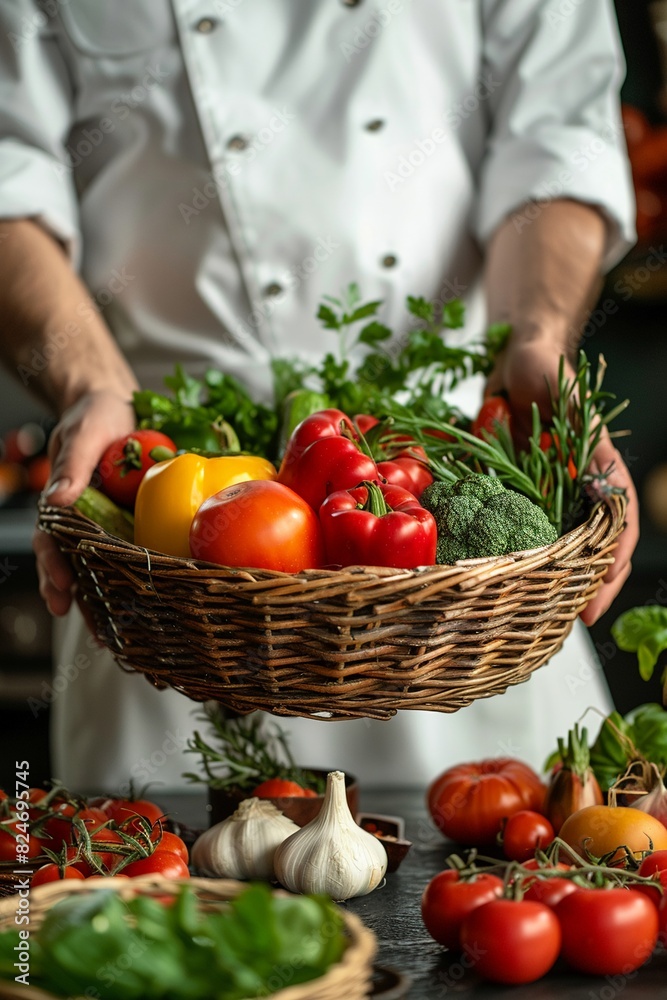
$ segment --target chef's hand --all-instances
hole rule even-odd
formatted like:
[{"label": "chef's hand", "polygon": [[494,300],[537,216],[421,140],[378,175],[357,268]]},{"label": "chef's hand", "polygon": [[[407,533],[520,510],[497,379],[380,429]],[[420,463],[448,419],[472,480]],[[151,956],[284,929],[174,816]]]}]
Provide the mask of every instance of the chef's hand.
[{"label": "chef's hand", "polygon": [[[508,394],[512,412],[513,434],[519,445],[526,444],[532,428],[531,401],[537,402],[543,419],[550,420],[551,409],[547,384],[551,386],[552,392],[557,391],[560,347],[547,339],[515,340],[511,338],[487,383],[486,394],[494,394],[503,390]],[[628,501],[625,527],[614,553],[614,562],[608,569],[598,593],[581,614],[584,623],[590,626],[607,611],[631,572],[631,559],[639,537],[639,518],[637,494],[628,469],[605,428],[592,458],[593,470],[605,471],[613,466],[607,480],[611,485],[625,488]],[[569,363],[566,367],[566,376],[569,380],[575,375]]]},{"label": "chef's hand", "polygon": [[[50,437],[49,454],[52,464],[52,473],[45,491],[49,503],[55,506],[64,506],[74,503],[89,483],[96,466],[108,445],[118,438],[132,431],[135,426],[133,407],[129,400],[110,390],[101,390],[83,396],[65,412]],[[40,593],[52,615],[65,615],[73,600],[75,579],[70,566],[53,539],[38,528],[33,536],[33,547],[37,560]]]}]

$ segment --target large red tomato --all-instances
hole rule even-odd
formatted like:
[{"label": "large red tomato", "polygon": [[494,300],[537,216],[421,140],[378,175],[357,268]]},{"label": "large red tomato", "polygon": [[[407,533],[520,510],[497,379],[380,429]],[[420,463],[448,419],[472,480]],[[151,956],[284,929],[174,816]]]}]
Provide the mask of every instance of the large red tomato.
[{"label": "large red tomato", "polygon": [[620,887],[599,889],[594,888],[577,891],[566,896],[559,902],[554,911],[560,923],[562,932],[562,957],[577,971],[601,975],[626,975],[638,968],[649,958],[657,942],[659,925],[658,910],[645,895],[628,888]]},{"label": "large red tomato", "polygon": [[546,974],[556,961],[560,950],[561,932],[558,920],[552,910],[539,902],[497,899],[475,909],[464,919],[461,929],[461,944],[475,962],[475,971],[491,981],[510,984],[530,983]]},{"label": "large red tomato", "polygon": [[204,502],[195,515],[190,530],[190,549],[194,558],[229,566],[262,568],[292,573],[323,566],[324,556],[321,528],[317,514],[304,500],[288,487],[273,481],[255,480],[227,487]]},{"label": "large red tomato", "polygon": [[459,950],[461,946],[460,929],[464,918],[474,909],[502,895],[503,883],[501,879],[491,874],[482,873],[470,880],[463,881],[456,870],[450,869],[439,873],[428,883],[422,895],[421,906],[422,919],[429,934],[439,943],[448,948]]},{"label": "large red tomato", "polygon": [[445,836],[460,843],[482,846],[494,843],[504,818],[524,809],[540,811],[543,805],[545,789],[539,777],[529,766],[518,760],[510,758],[494,758],[475,763],[457,765],[447,770],[432,782],[427,793],[427,806],[434,821]]}]

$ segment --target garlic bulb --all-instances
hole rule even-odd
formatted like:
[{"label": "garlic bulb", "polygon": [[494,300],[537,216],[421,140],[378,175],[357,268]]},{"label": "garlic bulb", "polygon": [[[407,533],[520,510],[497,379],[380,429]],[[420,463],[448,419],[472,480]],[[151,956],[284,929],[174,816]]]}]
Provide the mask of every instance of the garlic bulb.
[{"label": "garlic bulb", "polygon": [[290,891],[304,893],[328,893],[335,901],[369,893],[381,882],[387,867],[387,854],[381,842],[356,824],[349,809],[346,797],[344,772],[335,771],[328,774],[325,798],[320,812],[316,818],[288,838],[277,848],[274,859],[275,877]]},{"label": "garlic bulb", "polygon": [[300,828],[269,801],[253,797],[241,801],[233,815],[212,827],[200,836],[194,844],[191,855],[192,864],[203,873],[237,879],[269,879],[273,877],[273,860],[276,847]]}]

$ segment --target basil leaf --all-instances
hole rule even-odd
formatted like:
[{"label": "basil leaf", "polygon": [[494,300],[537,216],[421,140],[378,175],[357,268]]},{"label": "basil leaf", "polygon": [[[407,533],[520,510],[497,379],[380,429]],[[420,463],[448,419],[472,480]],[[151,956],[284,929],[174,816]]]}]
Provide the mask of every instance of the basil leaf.
[{"label": "basil leaf", "polygon": [[631,652],[637,652],[640,674],[644,680],[650,680],[660,653],[667,648],[667,608],[655,604],[631,609],[620,616],[613,624],[611,630],[614,639],[620,649]]}]

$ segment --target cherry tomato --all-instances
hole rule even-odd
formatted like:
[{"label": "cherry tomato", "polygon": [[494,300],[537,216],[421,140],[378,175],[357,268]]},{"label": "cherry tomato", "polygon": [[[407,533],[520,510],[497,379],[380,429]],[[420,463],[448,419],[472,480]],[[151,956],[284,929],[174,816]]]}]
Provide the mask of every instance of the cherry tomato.
[{"label": "cherry tomato", "polygon": [[657,850],[645,858],[640,865],[637,873],[644,877],[648,877],[652,875],[656,872],[667,870],[667,850]]},{"label": "cherry tomato", "polygon": [[[655,906],[659,909],[667,893],[667,869],[661,869],[652,873],[653,884],[648,884],[632,883],[631,887],[633,891],[637,891],[643,894],[653,902]],[[662,886],[662,891],[659,890]]]},{"label": "cherry tomato", "polygon": [[475,971],[491,981],[509,984],[517,984],[533,982],[546,974],[556,961],[560,950],[561,932],[558,920],[552,910],[538,902],[522,900],[496,899],[472,910],[464,920],[461,929],[461,940],[463,948],[473,962]]},{"label": "cherry tomato", "polygon": [[132,508],[135,502],[137,491],[147,470],[155,464],[155,460],[150,454],[155,447],[165,448],[176,454],[177,448],[173,441],[163,433],[153,430],[136,430],[111,444],[103,454],[98,467],[101,481],[100,489],[119,505]]},{"label": "cherry tomato", "polygon": [[69,879],[74,879],[83,880],[86,876],[75,867],[67,865],[61,870],[58,864],[53,863],[49,863],[37,869],[32,876],[30,886],[32,888],[45,883]]},{"label": "cherry tomato", "polygon": [[156,827],[151,835],[151,839],[155,842],[159,850],[175,854],[183,860],[187,866],[189,859],[188,848],[183,840],[175,834],[163,830],[161,838],[159,836],[159,829]]},{"label": "cherry tomato", "polygon": [[624,851],[620,849],[625,844],[638,859],[645,850],[667,850],[667,830],[660,821],[640,810],[627,807],[593,806],[583,808],[566,819],[558,835],[584,857],[586,849],[597,858],[612,853],[611,862],[618,863],[623,860]]},{"label": "cherry tomato", "polygon": [[34,859],[43,854],[44,841],[33,834],[27,832],[27,824],[17,819],[3,822],[0,831],[0,861],[8,861],[15,862],[20,858]]},{"label": "cherry tomato", "polygon": [[63,843],[67,844],[71,844],[72,826],[72,820],[78,810],[76,805],[69,803],[63,803],[55,807],[55,812],[59,814],[47,820],[44,824],[43,829],[45,837],[50,838],[49,849],[58,852]]},{"label": "cherry tomato", "polygon": [[553,909],[566,895],[581,888],[572,879],[560,878],[556,876],[549,878],[536,878],[530,881],[526,879],[523,884],[527,887],[524,893],[524,899],[542,903]]},{"label": "cherry tomato", "polygon": [[494,758],[475,763],[458,765],[447,770],[432,782],[427,793],[427,805],[434,822],[445,836],[461,843],[480,845],[494,844],[504,818],[520,810],[528,809],[538,811],[542,807],[545,789],[538,775],[523,762],[510,758]]},{"label": "cherry tomato", "polygon": [[190,877],[188,867],[181,857],[171,852],[158,849],[150,856],[131,863],[123,868],[123,873],[131,877],[149,874],[158,874],[168,878],[177,879]]},{"label": "cherry tomato", "polygon": [[450,949],[461,950],[460,928],[464,918],[474,909],[502,895],[503,883],[501,879],[494,875],[482,873],[468,881],[461,880],[458,872],[454,870],[446,870],[436,875],[427,885],[422,895],[421,906],[422,919],[429,934],[439,943]]},{"label": "cherry tomato", "polygon": [[576,971],[600,975],[628,974],[641,966],[651,954],[657,942],[659,924],[657,908],[643,895],[635,891],[620,887],[602,889],[594,888],[578,891],[565,896],[556,907],[554,911],[561,925],[563,957]]},{"label": "cherry tomato", "polygon": [[137,800],[121,799],[108,799],[101,807],[107,818],[111,818],[119,825],[132,818],[143,816],[148,820],[151,826],[164,817],[164,811],[156,804],[150,801],[142,799]]},{"label": "cherry tomato", "polygon": [[317,793],[310,789],[305,788],[296,782],[279,778],[273,778],[265,781],[258,785],[252,792],[252,796],[262,798],[301,797],[316,797]]},{"label": "cherry tomato", "polygon": [[316,511],[290,488],[278,482],[255,480],[227,487],[204,502],[195,515],[190,530],[190,549],[195,558],[229,566],[262,568],[290,573],[323,566],[324,556],[321,526]]},{"label": "cherry tomato", "polygon": [[523,861],[527,860],[533,856],[537,848],[545,849],[553,840],[555,835],[553,827],[547,818],[536,812],[529,810],[521,810],[508,817],[502,833],[504,854],[510,860]]},{"label": "cherry tomato", "polygon": [[498,433],[498,425],[505,426],[509,431],[511,420],[511,412],[508,402],[503,396],[495,395],[486,398],[472,424],[471,433],[485,440],[486,435],[496,437]]}]

